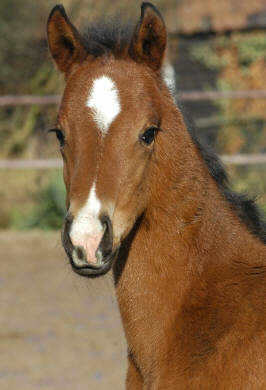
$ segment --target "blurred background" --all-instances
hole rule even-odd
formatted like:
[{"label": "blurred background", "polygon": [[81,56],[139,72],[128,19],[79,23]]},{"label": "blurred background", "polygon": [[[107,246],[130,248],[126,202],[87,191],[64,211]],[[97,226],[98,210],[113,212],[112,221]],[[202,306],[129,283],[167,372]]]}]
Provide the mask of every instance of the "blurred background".
[{"label": "blurred background", "polygon": [[[123,389],[125,363],[125,343],[113,293],[111,281],[108,277],[97,283],[86,281],[72,274],[61,250],[59,230],[65,210],[64,201],[65,195],[55,137],[46,132],[54,123],[64,83],[62,78],[54,68],[47,50],[46,23],[50,10],[58,2],[51,0],[42,1],[24,0],[1,0],[0,5],[0,240],[2,271],[0,278],[1,299],[0,326],[0,342],[5,353],[0,357],[0,389],[29,389],[34,388],[57,389],[65,388],[86,389]],[[166,73],[175,89],[179,103],[201,139],[212,146],[223,159],[230,174],[232,187],[258,197],[258,202],[266,214],[266,87],[265,75],[266,55],[266,5],[264,0],[153,0],[165,18],[169,34]],[[91,21],[100,17],[121,14],[124,19],[137,20],[141,1],[117,0],[64,0],[63,3],[71,19],[82,32]]]}]

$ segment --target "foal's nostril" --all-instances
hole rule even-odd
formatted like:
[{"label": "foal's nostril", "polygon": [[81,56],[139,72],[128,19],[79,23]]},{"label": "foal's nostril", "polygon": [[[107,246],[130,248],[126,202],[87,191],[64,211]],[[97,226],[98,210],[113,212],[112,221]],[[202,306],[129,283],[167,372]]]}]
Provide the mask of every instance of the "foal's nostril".
[{"label": "foal's nostril", "polygon": [[103,262],[105,258],[106,258],[112,253],[113,245],[113,237],[112,224],[110,219],[108,216],[104,216],[101,218],[101,222],[104,228],[104,233],[100,243],[96,251],[95,255],[97,259],[99,262]]},{"label": "foal's nostril", "polygon": [[75,248],[77,256],[80,260],[82,260],[84,259],[84,252],[81,247],[77,247]]},{"label": "foal's nostril", "polygon": [[77,246],[73,248],[72,254],[72,258],[75,266],[79,268],[87,267],[88,265],[87,256],[84,248],[80,246]]}]

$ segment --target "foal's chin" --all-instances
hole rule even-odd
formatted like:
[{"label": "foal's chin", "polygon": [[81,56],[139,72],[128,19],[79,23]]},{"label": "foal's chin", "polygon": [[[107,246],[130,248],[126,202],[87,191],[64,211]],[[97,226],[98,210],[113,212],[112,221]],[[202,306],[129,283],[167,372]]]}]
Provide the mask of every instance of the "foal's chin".
[{"label": "foal's chin", "polygon": [[118,250],[118,249],[114,251],[104,259],[103,258],[103,263],[99,266],[95,266],[90,264],[79,267],[74,263],[73,259],[69,256],[70,261],[73,271],[79,275],[90,278],[94,278],[105,275],[105,274],[109,272],[113,265],[117,256]]}]

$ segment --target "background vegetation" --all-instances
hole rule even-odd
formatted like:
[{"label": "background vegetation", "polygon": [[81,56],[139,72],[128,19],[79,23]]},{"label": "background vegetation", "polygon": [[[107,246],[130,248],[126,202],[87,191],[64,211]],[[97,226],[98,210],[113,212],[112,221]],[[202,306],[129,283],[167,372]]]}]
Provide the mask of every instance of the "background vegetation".
[{"label": "background vegetation", "polygon": [[[177,85],[180,90],[199,89],[236,90],[265,89],[266,41],[266,31],[253,31],[212,34],[203,38],[195,35],[185,38],[171,33],[169,40],[170,45],[169,56],[176,69]],[[51,9],[57,2],[52,0],[38,2],[30,0],[0,0],[0,94],[34,94],[43,95],[61,93],[63,86],[63,81],[60,75],[55,71],[47,50],[46,35],[46,21]],[[201,136],[205,141],[213,145],[219,153],[233,154],[238,153],[266,153],[266,101],[262,99],[239,99],[210,102],[199,102],[186,105],[189,114],[195,122]],[[0,171],[1,191],[0,228],[59,228],[64,212],[64,189],[60,172],[38,171]],[[57,147],[54,137],[46,134],[46,129],[52,126],[56,116],[57,106],[33,106],[23,107],[1,107],[0,112],[0,158],[43,158],[58,157]],[[135,18],[139,12],[137,5],[142,1],[131,2],[126,0],[107,1],[83,0],[65,0],[64,4],[71,18],[83,30],[86,25],[100,15],[111,15],[119,11],[126,18]],[[266,167],[262,165],[249,167],[228,167],[233,180],[233,185],[236,189],[260,195],[259,202],[266,210]],[[153,1],[166,15],[170,7],[175,6],[176,2],[171,0]]]},{"label": "background vegetation", "polygon": [[[219,35],[197,43],[193,43],[190,48],[190,56],[208,71],[215,74],[214,88],[221,91],[242,90],[260,90],[266,88],[264,73],[266,65],[266,33],[262,31],[253,31],[251,32],[234,32],[229,35]],[[211,132],[208,139],[215,149],[221,154],[254,153],[266,153],[266,99],[238,99],[234,100],[224,99],[213,103],[216,107],[215,121],[210,120]],[[258,200],[263,210],[266,211],[266,165],[256,165],[254,166],[229,166],[233,186],[237,191],[246,192],[253,196],[258,196]],[[214,89],[211,83],[206,82],[203,88],[207,90]],[[208,131],[210,127],[206,126],[201,132]]]}]

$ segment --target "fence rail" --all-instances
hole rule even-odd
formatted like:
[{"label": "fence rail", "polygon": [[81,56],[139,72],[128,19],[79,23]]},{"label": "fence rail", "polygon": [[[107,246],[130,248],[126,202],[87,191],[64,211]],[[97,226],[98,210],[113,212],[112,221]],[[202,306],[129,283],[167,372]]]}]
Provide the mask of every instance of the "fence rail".
[{"label": "fence rail", "polygon": [[[244,91],[181,91],[178,95],[178,99],[185,101],[198,101],[207,100],[230,99],[266,99],[266,90],[248,90]],[[46,159],[24,160],[21,159],[17,160],[0,160],[0,169],[5,169],[24,170],[31,169],[35,170],[42,169],[57,169],[62,167],[62,161],[59,159]],[[35,105],[39,105],[58,104],[60,101],[60,95],[48,95],[44,96],[32,95],[7,95],[3,96],[0,96],[0,107],[8,106]],[[243,165],[266,164],[266,154],[238,154],[236,155],[227,155],[221,156],[222,161],[227,164],[238,165]]]},{"label": "fence rail", "polygon": [[15,170],[29,170],[50,169],[62,168],[63,164],[62,165],[62,160],[58,159],[40,159],[28,160],[19,159],[15,160],[0,160],[0,169]]},{"label": "fence rail", "polygon": [[[20,159],[16,160],[0,160],[0,169],[13,170],[22,170],[59,169],[63,166],[61,159],[43,159],[25,160]],[[238,154],[236,155],[224,155],[220,156],[224,164],[241,165],[245,165],[266,164],[266,154]]]},{"label": "fence rail", "polygon": [[[231,99],[266,99],[266,90],[243,90],[241,91],[180,91],[178,94],[178,98],[183,101],[199,101],[208,100]],[[0,96],[0,106],[6,106],[39,105],[58,104],[60,101],[60,95],[48,95],[44,96],[32,95],[6,95],[4,96]]]},{"label": "fence rail", "polygon": [[4,96],[0,96],[0,106],[16,106],[39,105],[58,104],[60,101],[60,95],[48,95],[44,96],[32,95],[16,95],[18,96],[10,95],[6,95]]}]

